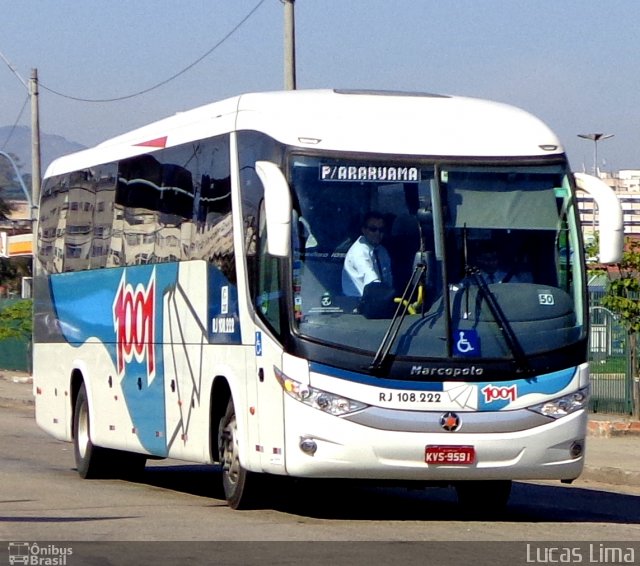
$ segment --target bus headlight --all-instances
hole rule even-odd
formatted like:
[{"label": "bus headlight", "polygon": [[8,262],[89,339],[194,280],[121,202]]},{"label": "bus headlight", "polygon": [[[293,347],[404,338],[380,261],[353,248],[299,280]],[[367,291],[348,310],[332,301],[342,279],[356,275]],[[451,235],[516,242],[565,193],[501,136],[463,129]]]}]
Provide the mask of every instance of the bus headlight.
[{"label": "bus headlight", "polygon": [[529,407],[529,409],[540,414],[554,418],[560,418],[587,407],[589,399],[589,387],[585,387],[571,394],[536,405]]},{"label": "bus headlight", "polygon": [[274,371],[277,379],[283,389],[290,397],[311,407],[336,416],[341,416],[361,410],[368,406],[364,403],[318,389],[301,383],[288,377],[274,366]]}]

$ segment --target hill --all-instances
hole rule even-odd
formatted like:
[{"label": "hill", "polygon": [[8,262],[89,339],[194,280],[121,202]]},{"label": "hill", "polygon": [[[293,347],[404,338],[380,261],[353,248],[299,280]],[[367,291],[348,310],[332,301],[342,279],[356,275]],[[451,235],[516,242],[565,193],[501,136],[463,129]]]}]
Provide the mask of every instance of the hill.
[{"label": "hill", "polygon": [[[31,129],[25,126],[18,126],[14,128],[10,126],[0,126],[0,149],[5,152],[14,155],[18,157],[18,165],[23,175],[31,173]],[[47,166],[56,158],[66,154],[75,152],[85,148],[85,146],[67,139],[61,136],[57,135],[48,134],[41,132],[41,138],[40,142],[41,150],[41,170],[43,175]]]}]

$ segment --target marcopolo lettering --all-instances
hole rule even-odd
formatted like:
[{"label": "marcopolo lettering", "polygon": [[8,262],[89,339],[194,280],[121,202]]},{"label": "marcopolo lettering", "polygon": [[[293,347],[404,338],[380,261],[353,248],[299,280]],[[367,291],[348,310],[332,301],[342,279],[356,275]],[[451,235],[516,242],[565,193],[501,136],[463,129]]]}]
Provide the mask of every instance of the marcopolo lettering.
[{"label": "marcopolo lettering", "polygon": [[484,369],[473,366],[467,367],[436,367],[434,368],[415,365],[411,367],[410,375],[415,376],[419,375],[421,376],[444,377],[456,377],[479,376],[484,373]]}]

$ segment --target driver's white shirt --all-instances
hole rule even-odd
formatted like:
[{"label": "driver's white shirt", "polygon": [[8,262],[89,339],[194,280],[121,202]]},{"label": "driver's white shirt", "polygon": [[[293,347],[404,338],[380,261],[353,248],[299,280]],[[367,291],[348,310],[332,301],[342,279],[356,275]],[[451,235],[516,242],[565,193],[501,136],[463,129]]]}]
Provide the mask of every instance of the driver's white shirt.
[{"label": "driver's white shirt", "polygon": [[[343,293],[348,296],[362,296],[364,287],[371,282],[380,281],[392,287],[393,282],[390,257],[386,249],[381,245],[374,247],[368,242],[364,236],[360,236],[349,249],[345,257],[342,275],[342,285]],[[378,257],[381,273],[377,273],[374,249]]]}]

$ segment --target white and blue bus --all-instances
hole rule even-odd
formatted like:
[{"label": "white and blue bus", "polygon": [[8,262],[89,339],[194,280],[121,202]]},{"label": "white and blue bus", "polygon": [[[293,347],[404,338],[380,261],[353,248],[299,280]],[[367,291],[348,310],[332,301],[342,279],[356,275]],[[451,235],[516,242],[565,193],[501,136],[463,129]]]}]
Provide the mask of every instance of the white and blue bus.
[{"label": "white and blue bus", "polygon": [[[122,475],[141,469],[149,457],[221,464],[225,497],[233,509],[250,506],[263,479],[273,476],[365,479],[454,485],[462,502],[496,507],[507,503],[512,479],[575,480],[583,468],[589,390],[587,298],[583,247],[575,194],[579,187],[597,197],[600,214],[600,262],[617,261],[622,236],[621,217],[615,196],[599,179],[571,174],[561,143],[544,124],[524,111],[505,105],[471,98],[413,93],[328,90],[247,94],[181,113],[51,163],[41,193],[34,288],[34,387],[37,423],[56,438],[74,442],[76,465],[82,478]],[[344,295],[341,282],[345,253],[361,233],[362,216],[373,209],[382,214],[387,228],[383,242],[391,258],[394,288],[365,288],[362,297]],[[494,281],[484,269],[482,254],[501,264],[501,281]]]}]

